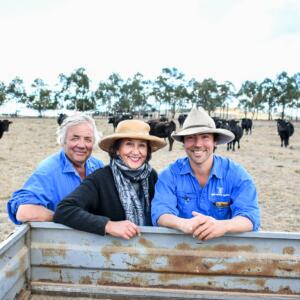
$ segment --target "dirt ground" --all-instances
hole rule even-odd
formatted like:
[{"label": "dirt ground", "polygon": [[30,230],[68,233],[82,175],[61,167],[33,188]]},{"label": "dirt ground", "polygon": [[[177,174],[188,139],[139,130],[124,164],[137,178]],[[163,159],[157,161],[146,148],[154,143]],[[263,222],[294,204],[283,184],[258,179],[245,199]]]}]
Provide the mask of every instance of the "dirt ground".
[{"label": "dirt ground", "polygon": [[[276,130],[276,121],[258,121],[254,121],[253,135],[244,135],[241,141],[241,148],[234,152],[228,152],[225,145],[218,146],[217,153],[229,157],[243,165],[254,178],[259,192],[259,201],[262,213],[262,230],[271,231],[299,231],[300,227],[300,122],[294,122],[295,132],[290,141],[290,146],[286,148],[280,148],[280,140]],[[38,163],[49,155],[59,150],[59,146],[56,143],[56,134],[57,124],[55,118],[14,118],[9,130],[0,141],[0,242],[4,240],[15,228],[14,224],[8,219],[6,211],[6,204],[13,191],[20,188],[36,167]],[[159,171],[165,166],[177,158],[185,155],[182,145],[175,141],[173,151],[169,152],[167,147],[153,154],[151,164]],[[96,119],[97,129],[105,135],[112,132],[112,126],[103,119]],[[106,153],[97,148],[93,154],[107,163],[109,158]]]}]

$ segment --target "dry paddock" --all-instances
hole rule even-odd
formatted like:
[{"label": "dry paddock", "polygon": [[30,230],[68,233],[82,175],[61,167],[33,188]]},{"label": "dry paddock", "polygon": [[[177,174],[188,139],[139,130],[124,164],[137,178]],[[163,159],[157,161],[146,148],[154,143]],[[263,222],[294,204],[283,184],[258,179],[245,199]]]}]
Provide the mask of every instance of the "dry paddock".
[{"label": "dry paddock", "polygon": [[[300,122],[294,122],[295,132],[290,141],[290,146],[286,148],[280,148],[280,140],[276,130],[276,121],[254,121],[254,127],[252,135],[245,135],[241,141],[241,148],[235,152],[228,152],[223,145],[218,147],[217,153],[229,157],[242,164],[254,178],[259,192],[259,201],[262,213],[262,230],[275,231],[299,231],[300,225]],[[21,187],[24,182],[42,159],[59,150],[55,134],[57,127],[56,118],[14,118],[9,130],[0,141],[0,241],[4,240],[14,229],[14,225],[8,220],[6,212],[6,204],[13,191]],[[169,152],[167,147],[154,154],[151,161],[152,165],[159,171],[165,166],[179,157],[184,156],[184,151],[180,143],[175,142],[173,151]],[[112,133],[112,126],[104,119],[98,118],[96,122],[98,128],[104,135]],[[108,155],[97,148],[93,154],[107,163]]]}]

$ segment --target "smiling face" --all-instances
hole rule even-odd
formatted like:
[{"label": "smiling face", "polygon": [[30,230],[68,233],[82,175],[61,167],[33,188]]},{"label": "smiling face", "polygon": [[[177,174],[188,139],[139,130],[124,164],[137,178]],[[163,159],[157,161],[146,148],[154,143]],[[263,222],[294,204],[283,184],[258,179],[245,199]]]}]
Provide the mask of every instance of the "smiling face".
[{"label": "smiling face", "polygon": [[207,167],[211,167],[213,160],[213,156],[214,148],[216,145],[213,134],[196,134],[194,135],[189,135],[184,137],[184,147],[187,154],[190,160],[191,166],[198,167],[202,165],[206,165]]},{"label": "smiling face", "polygon": [[147,141],[135,139],[122,139],[120,143],[119,149],[117,151],[117,155],[119,155],[123,161],[128,167],[132,169],[136,169],[142,166],[146,160],[148,149]]},{"label": "smiling face", "polygon": [[75,166],[80,166],[84,165],[86,161],[90,156],[92,152],[94,139],[93,130],[91,125],[86,122],[84,122],[73,126],[68,129],[64,143],[63,147],[66,155]]}]

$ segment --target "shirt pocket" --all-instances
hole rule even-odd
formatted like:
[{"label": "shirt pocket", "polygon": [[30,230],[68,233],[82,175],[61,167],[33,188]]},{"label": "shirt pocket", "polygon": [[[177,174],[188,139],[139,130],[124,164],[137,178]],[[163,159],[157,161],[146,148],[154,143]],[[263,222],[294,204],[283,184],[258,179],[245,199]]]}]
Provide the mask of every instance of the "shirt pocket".
[{"label": "shirt pocket", "polygon": [[215,218],[215,219],[222,220],[229,219],[232,217],[231,206],[230,208],[231,202],[230,196],[215,196],[210,199],[211,203],[210,204],[211,207],[210,212],[211,216]]},{"label": "shirt pocket", "polygon": [[177,192],[178,206],[179,213],[179,217],[186,218],[192,218],[192,211],[197,211],[197,195],[194,193],[181,192]]}]

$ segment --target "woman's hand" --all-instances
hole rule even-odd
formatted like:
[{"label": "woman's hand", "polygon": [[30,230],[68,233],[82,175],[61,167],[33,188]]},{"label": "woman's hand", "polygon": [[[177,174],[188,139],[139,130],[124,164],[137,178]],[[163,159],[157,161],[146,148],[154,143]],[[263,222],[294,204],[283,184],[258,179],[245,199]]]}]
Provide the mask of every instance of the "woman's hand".
[{"label": "woman's hand", "polygon": [[116,237],[120,237],[128,240],[137,235],[140,234],[140,230],[138,226],[135,224],[127,220],[123,220],[125,221],[110,221],[106,224],[105,229],[106,234],[109,234]]}]

